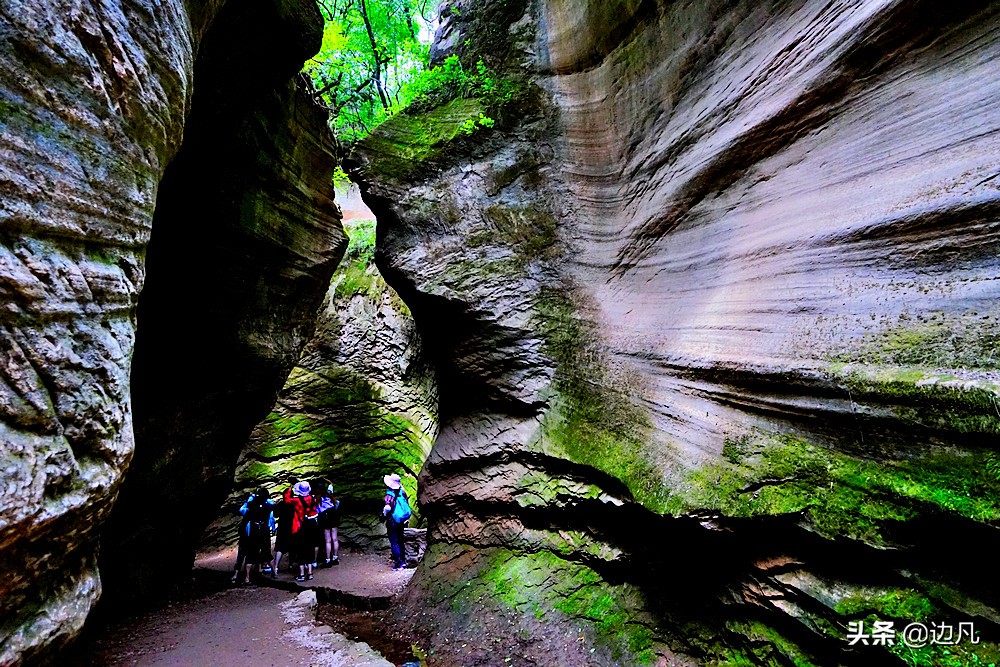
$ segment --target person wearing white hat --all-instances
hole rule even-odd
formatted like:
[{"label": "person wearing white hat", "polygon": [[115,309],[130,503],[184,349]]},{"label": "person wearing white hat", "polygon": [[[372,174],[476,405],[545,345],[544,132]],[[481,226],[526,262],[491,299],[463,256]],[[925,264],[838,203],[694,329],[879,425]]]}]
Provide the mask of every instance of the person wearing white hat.
[{"label": "person wearing white hat", "polygon": [[392,552],[394,566],[392,570],[403,570],[406,566],[406,560],[404,538],[404,530],[407,522],[411,515],[411,511],[406,491],[402,488],[401,479],[398,474],[390,474],[383,477],[386,488],[384,500],[383,517],[386,523],[387,534]]}]

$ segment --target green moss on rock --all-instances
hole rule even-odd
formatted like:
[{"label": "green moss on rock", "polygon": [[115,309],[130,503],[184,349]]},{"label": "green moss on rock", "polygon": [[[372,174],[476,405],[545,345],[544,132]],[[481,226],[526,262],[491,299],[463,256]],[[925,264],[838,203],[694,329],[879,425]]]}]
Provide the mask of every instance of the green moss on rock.
[{"label": "green moss on rock", "polygon": [[921,320],[908,320],[881,331],[869,334],[856,346],[837,355],[836,360],[846,363],[886,366],[913,366],[925,368],[964,369],[1000,369],[1000,331],[994,318],[973,313],[965,315],[952,315],[936,314]]},{"label": "green moss on rock", "polygon": [[581,499],[598,499],[602,494],[601,488],[596,485],[573,482],[560,478],[554,478],[550,474],[541,472],[529,472],[518,480],[515,498],[517,503],[522,507],[536,507],[563,506],[567,504],[577,502]]},{"label": "green moss on rock", "polygon": [[546,618],[546,623],[573,623],[575,628],[585,627],[581,632],[621,664],[651,665],[655,657],[653,649],[654,634],[643,611],[639,593],[627,585],[617,586],[606,583],[599,574],[584,565],[563,559],[550,552],[520,553],[498,548],[490,553],[480,568],[458,593],[460,609],[483,593],[505,607],[539,618]]},{"label": "green moss on rock", "polygon": [[651,419],[625,391],[631,387],[629,382],[613,377],[599,355],[588,323],[578,316],[573,303],[563,291],[545,290],[536,304],[539,315],[537,328],[545,343],[546,353],[557,363],[549,406],[539,433],[540,446],[552,449],[573,461],[594,467],[622,481],[637,500],[654,511],[665,511],[669,495],[662,473],[650,459],[646,438]]},{"label": "green moss on rock", "polygon": [[[909,646],[902,642],[898,642],[889,648],[890,652],[910,667],[996,667],[1000,662],[1000,646],[994,643],[983,642],[979,644],[965,643],[951,646],[947,645],[930,645],[918,648]],[[869,622],[876,620],[874,616],[869,618]]]},{"label": "green moss on rock", "polygon": [[365,507],[378,500],[383,489],[381,475],[391,471],[404,472],[404,483],[411,498],[416,498],[415,480],[433,443],[412,416],[392,412],[385,407],[381,389],[357,373],[344,367],[330,369],[319,375],[298,366],[289,380],[294,386],[310,385],[310,404],[293,413],[279,406],[258,427],[255,446],[246,452],[236,474],[237,483],[247,489],[260,484],[273,485],[275,491],[291,477],[310,478],[320,476],[329,477],[348,506]]},{"label": "green moss on rock", "polygon": [[478,119],[484,108],[478,99],[457,99],[419,115],[397,114],[377,128],[375,132],[362,142],[361,150],[371,158],[368,169],[377,176],[400,182],[416,177],[425,164],[440,157],[448,145],[457,138],[463,136],[462,127],[470,119]]},{"label": "green moss on rock", "polygon": [[384,282],[373,265],[368,265],[359,260],[352,260],[342,263],[334,277],[333,288],[338,299],[349,299],[356,295],[362,295],[376,301],[388,287]]},{"label": "green moss on rock", "polygon": [[690,471],[669,498],[668,509],[675,514],[706,508],[737,517],[799,514],[822,534],[832,537],[849,537],[881,545],[886,522],[908,520],[926,512],[943,512],[983,522],[1000,520],[1000,482],[986,471],[984,463],[986,453],[947,449],[901,461],[876,461],[857,458],[812,444],[792,435],[771,435],[754,431],[732,441],[729,448],[730,460]]},{"label": "green moss on rock", "polygon": [[557,221],[550,213],[535,208],[494,204],[483,210],[483,216],[488,228],[470,236],[468,243],[473,247],[494,244],[513,250],[518,260],[516,268],[520,269],[533,260],[554,258],[560,252],[557,243]]},{"label": "green moss on rock", "polygon": [[848,387],[852,401],[887,405],[907,424],[918,424],[934,430],[965,434],[979,433],[990,434],[1000,433],[1000,383],[980,378],[962,379],[954,375],[913,367],[841,365],[837,364],[831,367],[831,374]]},{"label": "green moss on rock", "polygon": [[341,263],[334,274],[332,283],[335,299],[345,301],[361,294],[374,302],[379,301],[384,293],[395,295],[381,277],[373,261],[376,241],[376,226],[374,220],[357,220],[344,223],[349,240],[348,248]]},{"label": "green moss on rock", "polygon": [[[874,628],[875,622],[891,622],[899,634],[909,623],[920,623],[929,628],[950,625],[957,633],[958,623],[947,603],[941,604],[930,592],[926,593],[911,588],[861,589],[840,600],[835,606],[835,610],[842,618],[842,624],[832,629],[826,628],[827,633],[839,640],[846,639],[845,629],[849,621],[861,621],[866,629]],[[953,645],[933,644],[921,647],[909,647],[898,634],[895,644],[887,646],[871,646],[872,658],[877,657],[877,652],[892,654],[911,667],[965,667],[969,666],[986,667],[1000,663],[1000,645],[994,642],[984,641],[974,644],[968,639]]]},{"label": "green moss on rock", "polygon": [[912,589],[901,588],[865,595],[854,595],[843,599],[836,604],[835,609],[837,613],[846,616],[857,616],[875,612],[882,619],[894,619],[915,622],[923,622],[927,620],[938,612],[936,606],[924,595]]},{"label": "green moss on rock", "polygon": [[747,646],[743,648],[734,648],[730,647],[720,648],[707,663],[711,665],[716,665],[757,667],[761,665],[794,665],[794,667],[812,667],[817,664],[804,649],[770,625],[758,620],[744,620],[727,622],[727,630],[747,638]]}]

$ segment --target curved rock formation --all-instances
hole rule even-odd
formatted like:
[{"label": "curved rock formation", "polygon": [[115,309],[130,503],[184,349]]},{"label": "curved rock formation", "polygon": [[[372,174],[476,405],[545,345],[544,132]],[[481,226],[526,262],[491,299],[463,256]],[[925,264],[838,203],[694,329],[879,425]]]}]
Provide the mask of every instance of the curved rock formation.
[{"label": "curved rock formation", "polygon": [[[334,275],[314,335],[283,388],[271,413],[255,428],[236,468],[234,492],[223,506],[223,516],[210,529],[205,539],[209,544],[235,542],[238,510],[251,490],[262,485],[279,495],[296,479],[330,478],[342,503],[341,545],[388,547],[383,524],[377,520],[382,507],[383,475],[399,472],[411,497],[416,498],[416,478],[437,435],[437,382],[422,353],[422,344],[407,306],[383,280],[371,260],[375,232],[373,219],[346,223],[352,240],[344,260]],[[410,525],[419,523],[419,509],[414,501],[415,516]]]},{"label": "curved rock formation", "polygon": [[[0,663],[13,663],[65,642],[77,632],[101,590],[96,563],[98,532],[110,511],[133,453],[133,420],[140,435],[125,508],[104,546],[103,556],[126,562],[115,570],[120,579],[136,571],[141,560],[174,554],[156,551],[177,535],[162,533],[160,543],[133,539],[167,512],[185,509],[175,499],[213,483],[212,474],[234,462],[239,449],[220,441],[208,464],[192,463],[180,432],[153,434],[157,410],[173,411],[187,429],[197,420],[178,408],[194,398],[233,393],[225,385],[241,382],[244,415],[211,415],[234,437],[244,437],[282,381],[310,332],[311,318],[344,246],[329,180],[333,167],[332,136],[294,76],[302,61],[319,47],[321,20],[314,5],[296,0],[231,3],[218,15],[223,2],[110,2],[84,5],[56,0],[40,3],[9,2],[0,7],[0,287],[4,312],[0,332],[3,350],[0,366],[0,548],[8,565],[0,591]],[[161,396],[154,340],[166,332],[169,351],[192,350],[174,329],[154,331],[157,314],[182,318],[212,341],[224,340],[241,362],[268,364],[251,377],[226,374],[233,360],[216,357]],[[133,418],[130,377],[138,297],[146,276],[146,246],[153,228],[159,249],[149,249],[151,301],[175,288],[191,299],[180,313],[140,304],[140,336],[147,341],[147,361],[133,369],[137,410]],[[226,47],[225,29],[242,29],[261,59],[257,78],[237,70],[228,72],[233,88],[223,88],[226,73],[217,69],[212,90],[213,47]],[[178,157],[168,185],[160,179],[182,146],[187,160],[215,149],[234,149],[205,183],[197,183]],[[200,101],[225,93],[242,96],[218,112],[233,114],[212,120]],[[217,274],[179,264],[210,248]],[[225,130],[208,145],[203,134],[222,126]],[[155,451],[154,436],[169,438],[166,450]],[[212,516],[206,511],[189,523],[197,538],[198,522]],[[178,243],[196,251],[186,256],[170,249]],[[165,197],[182,197],[168,213]],[[189,209],[211,214],[210,226]],[[242,284],[249,263],[255,283]],[[213,38],[202,41],[214,19]],[[171,231],[189,234],[171,242]]]},{"label": "curved rock formation", "polygon": [[[1000,92],[994,72],[1000,45],[1000,13],[995,5],[912,2],[825,3],[507,2],[486,0],[447,7],[434,56],[459,55],[469,72],[480,58],[510,94],[459,101],[394,117],[357,150],[351,170],[380,221],[379,268],[410,306],[440,374],[442,428],[421,478],[421,502],[433,542],[410,599],[456,632],[485,627],[468,609],[485,601],[530,631],[535,615],[568,632],[585,625],[587,641],[567,643],[561,662],[737,661],[765,664],[883,662],[899,651],[850,647],[843,639],[850,619],[971,621],[995,640],[1000,595],[986,555],[1000,544],[1000,426],[997,321]],[[968,662],[996,654],[996,643],[960,649]],[[480,112],[496,119],[493,129],[464,132]],[[977,544],[971,553],[942,545]]]},{"label": "curved rock formation", "polygon": [[[149,276],[138,306],[138,331],[132,373],[137,450],[120,497],[105,532],[102,557],[107,587],[140,600],[187,573],[203,530],[231,489],[234,465],[254,425],[270,410],[276,395],[311,336],[326,287],[347,243],[332,196],[335,143],[327,124],[327,111],[313,101],[305,79],[296,75],[304,59],[317,50],[322,23],[316,7],[306,2],[227,4],[216,18],[200,49],[195,71],[197,87],[182,147],[160,185],[147,262]],[[165,510],[150,514],[147,504],[152,497]]]},{"label": "curved rock formation", "polygon": [[78,629],[100,591],[95,558],[97,530],[106,517],[133,449],[128,374],[134,335],[134,307],[144,274],[142,255],[148,237],[159,177],[180,143],[192,76],[194,31],[180,2],[128,16],[118,4],[86,7],[70,2],[6,4],[2,11],[2,106],[3,142],[0,162],[3,296],[2,417],[3,480],[0,507],[0,545],[9,568],[0,587],[0,662],[9,663],[47,642],[62,640]]}]

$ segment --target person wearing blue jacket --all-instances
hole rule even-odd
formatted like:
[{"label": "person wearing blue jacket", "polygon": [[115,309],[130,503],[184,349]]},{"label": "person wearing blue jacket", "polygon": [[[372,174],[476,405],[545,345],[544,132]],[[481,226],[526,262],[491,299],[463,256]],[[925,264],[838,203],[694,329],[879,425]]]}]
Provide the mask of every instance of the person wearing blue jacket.
[{"label": "person wearing blue jacket", "polygon": [[390,543],[394,565],[392,569],[397,570],[405,569],[407,563],[405,554],[404,531],[411,512],[406,492],[402,488],[401,479],[398,474],[385,475],[383,480],[387,488],[384,497],[384,506],[382,514],[386,524],[387,535]]},{"label": "person wearing blue jacket", "polygon": [[270,538],[276,527],[273,511],[275,504],[270,500],[268,490],[259,486],[239,510],[244,520],[240,523],[239,543],[236,569],[232,581],[237,582],[237,572],[243,568],[243,583],[250,583],[250,572],[259,570],[260,566],[267,565],[270,570],[272,578],[276,577],[276,571],[271,554]]}]

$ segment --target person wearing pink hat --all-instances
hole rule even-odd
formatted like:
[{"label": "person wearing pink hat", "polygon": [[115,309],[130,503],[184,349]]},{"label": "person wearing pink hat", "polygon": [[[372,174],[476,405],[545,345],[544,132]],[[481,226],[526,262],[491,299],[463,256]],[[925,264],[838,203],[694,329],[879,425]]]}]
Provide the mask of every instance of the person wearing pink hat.
[{"label": "person wearing pink hat", "polygon": [[406,560],[404,538],[404,530],[407,522],[411,515],[411,511],[406,491],[402,488],[401,479],[398,474],[385,475],[383,480],[387,488],[384,499],[383,517],[386,523],[387,535],[390,543],[394,565],[392,570],[403,570],[406,566]]}]

